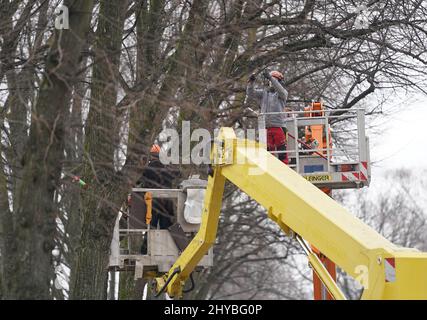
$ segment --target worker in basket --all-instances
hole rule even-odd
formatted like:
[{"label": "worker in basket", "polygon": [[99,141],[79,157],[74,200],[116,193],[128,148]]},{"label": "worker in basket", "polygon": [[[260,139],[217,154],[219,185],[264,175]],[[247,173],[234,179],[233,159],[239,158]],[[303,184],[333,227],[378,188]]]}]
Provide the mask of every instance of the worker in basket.
[{"label": "worker in basket", "polygon": [[[159,158],[160,146],[155,143],[150,150],[150,157],[141,177],[137,183],[138,187],[154,189],[172,189],[174,181],[177,175],[177,172],[161,163]],[[167,229],[173,225],[174,209],[174,202],[170,199],[161,199],[153,198],[150,192],[146,192],[144,197],[146,208],[151,207],[151,210],[146,210],[146,214],[151,213],[151,217],[145,216],[146,224],[155,229]],[[147,246],[146,233],[145,235],[141,251],[142,255],[147,253]]]},{"label": "worker in basket", "polygon": [[281,113],[279,114],[267,114],[265,117],[265,127],[267,131],[267,143],[268,151],[279,151],[278,158],[284,163],[289,164],[288,155],[286,152],[286,135],[285,120],[286,116],[284,113],[288,93],[283,84],[284,77],[282,73],[278,71],[264,71],[263,76],[269,83],[268,87],[261,89],[255,88],[254,83],[256,78],[254,74],[249,77],[246,93],[246,101],[254,101],[260,105],[261,113]]},{"label": "worker in basket", "polygon": [[301,140],[301,145],[300,149],[305,150],[309,150],[307,151],[301,152],[304,154],[310,155],[314,153],[319,147],[319,142],[313,136],[310,126],[306,126],[304,132],[305,134]]}]

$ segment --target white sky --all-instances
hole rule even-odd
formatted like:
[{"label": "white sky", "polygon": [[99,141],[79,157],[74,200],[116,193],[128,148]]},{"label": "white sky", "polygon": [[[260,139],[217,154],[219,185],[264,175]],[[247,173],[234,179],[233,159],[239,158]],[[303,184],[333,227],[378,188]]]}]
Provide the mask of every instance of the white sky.
[{"label": "white sky", "polygon": [[[427,97],[420,95],[413,97],[408,97],[407,104],[400,102],[401,105],[394,106],[393,109],[399,110],[395,113],[383,118],[382,131],[381,136],[370,134],[370,147],[371,161],[374,162],[371,173],[372,177],[372,182],[371,186],[375,187],[375,181],[380,180],[384,173],[389,169],[397,169],[401,168],[416,169],[427,169]],[[396,97],[395,101],[401,101],[401,98]]]}]

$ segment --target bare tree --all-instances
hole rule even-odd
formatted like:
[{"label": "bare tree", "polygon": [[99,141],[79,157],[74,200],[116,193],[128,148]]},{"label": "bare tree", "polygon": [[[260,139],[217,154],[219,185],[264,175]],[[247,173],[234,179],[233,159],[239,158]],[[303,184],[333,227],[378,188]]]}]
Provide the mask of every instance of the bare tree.
[{"label": "bare tree", "polygon": [[[116,1],[64,1],[70,12],[70,30],[54,30],[55,10],[60,3],[55,0],[10,0],[0,3],[0,123],[1,133],[0,192],[1,282],[4,298],[49,298],[59,293],[51,288],[55,278],[53,265],[66,265],[71,271],[70,288],[64,297],[106,299],[109,246],[115,218],[131,188],[144,170],[141,160],[164,127],[180,129],[183,120],[190,120],[193,128],[202,127],[210,130],[222,126],[247,128],[254,125],[252,119],[245,117],[244,93],[247,76],[274,67],[284,69],[291,102],[322,99],[331,108],[349,109],[362,104],[373,117],[381,114],[386,97],[399,90],[424,90],[426,59],[426,4],[420,0],[383,2],[379,1],[284,1],[247,0],[218,1],[142,0]],[[218,270],[236,270],[229,274],[253,274],[270,284],[265,287],[278,288],[267,271],[274,266],[289,268],[295,248],[284,239],[275,227],[266,222],[261,210],[249,201],[241,204],[241,209],[256,211],[256,220],[241,216],[232,219],[231,209],[240,201],[236,193],[230,193],[231,200],[225,206],[222,227],[244,236],[230,240],[241,252],[227,248],[228,233],[220,234],[217,258]],[[261,283],[251,284],[225,277],[214,270],[200,280],[208,283],[193,297],[259,297],[260,292],[268,291]],[[87,184],[83,189],[74,182],[76,175]],[[204,168],[193,166],[182,170],[203,172]],[[245,284],[244,294],[232,292]],[[269,295],[280,296],[276,289],[270,289]],[[249,261],[264,271],[254,270]],[[60,254],[51,256],[55,247]]]},{"label": "bare tree", "polygon": [[[80,54],[84,38],[89,28],[92,1],[65,1],[70,10],[70,27],[73,32],[65,33],[57,31],[51,39],[48,53],[45,62],[45,71],[34,107],[31,111],[31,122],[28,138],[24,137],[25,145],[22,154],[17,156],[22,167],[16,180],[17,186],[13,194],[13,215],[7,210],[2,213],[2,221],[4,233],[3,258],[3,275],[4,297],[9,298],[38,298],[45,299],[49,297],[50,283],[53,277],[53,270],[51,262],[51,253],[54,246],[56,207],[54,201],[54,194],[59,182],[61,171],[61,162],[63,158],[64,123],[71,92],[70,87],[74,82]],[[35,5],[35,1],[30,1],[28,11]],[[11,148],[19,147],[10,140]],[[16,125],[23,125],[24,119]],[[19,110],[11,114],[18,114]],[[9,199],[7,195],[2,199]],[[15,138],[23,135],[17,134]]]}]

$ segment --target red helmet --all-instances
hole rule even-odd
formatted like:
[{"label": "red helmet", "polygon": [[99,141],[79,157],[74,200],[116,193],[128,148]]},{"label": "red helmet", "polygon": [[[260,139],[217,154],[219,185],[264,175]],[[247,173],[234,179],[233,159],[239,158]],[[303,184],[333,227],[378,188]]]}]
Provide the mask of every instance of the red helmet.
[{"label": "red helmet", "polygon": [[271,70],[270,74],[273,78],[274,77],[279,80],[283,80],[284,78],[283,74],[280,72],[276,70],[272,71]]},{"label": "red helmet", "polygon": [[153,144],[150,150],[150,153],[157,154],[161,153],[160,152],[160,148],[161,149],[159,145],[155,144]]}]

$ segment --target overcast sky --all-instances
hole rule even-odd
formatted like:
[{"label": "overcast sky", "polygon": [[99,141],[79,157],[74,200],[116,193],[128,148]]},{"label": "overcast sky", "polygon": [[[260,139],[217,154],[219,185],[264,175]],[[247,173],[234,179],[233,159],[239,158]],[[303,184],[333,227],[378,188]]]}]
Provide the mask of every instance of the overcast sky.
[{"label": "overcast sky", "polygon": [[370,135],[370,146],[371,160],[374,163],[372,167],[372,186],[375,187],[375,180],[380,179],[384,172],[390,169],[408,168],[416,170],[423,169],[427,169],[427,108],[427,97],[421,95],[408,97],[407,104],[398,101],[399,105],[391,108],[402,110],[383,118],[385,119],[381,126],[384,129],[381,136]]}]

